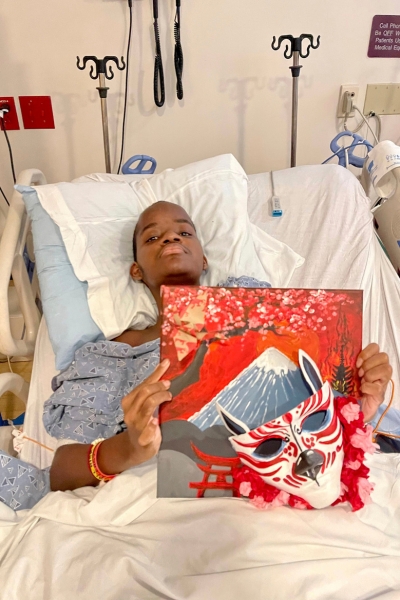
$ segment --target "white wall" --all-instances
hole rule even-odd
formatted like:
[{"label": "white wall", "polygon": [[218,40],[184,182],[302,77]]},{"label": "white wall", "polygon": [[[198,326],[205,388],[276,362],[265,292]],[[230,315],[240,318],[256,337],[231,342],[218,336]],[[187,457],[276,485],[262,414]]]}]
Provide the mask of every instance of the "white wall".
[{"label": "white wall", "polygon": [[[185,98],[179,103],[174,93],[173,38],[174,0],[160,0],[160,22],[168,101],[162,109],[156,109],[153,100],[153,44],[151,0],[133,0],[134,21],[126,147],[125,158],[142,153],[156,156],[160,170],[221,153],[232,152],[249,173],[284,168],[289,165],[291,80],[288,61],[270,48],[273,35],[309,33],[321,35],[321,47],[301,63],[298,163],[302,164],[319,163],[330,154],[329,143],[339,129],[336,113],[340,84],[357,82],[361,87],[359,104],[363,105],[366,83],[400,82],[400,60],[366,58],[372,18],[376,14],[400,14],[399,0],[199,0],[182,0],[182,40],[185,58],[184,81]],[[95,83],[75,66],[76,55],[123,55],[126,47],[128,16],[127,0],[0,0],[0,95],[51,95],[53,102],[56,130],[22,130],[10,133],[17,171],[34,166],[44,171],[49,181],[67,180],[85,173],[104,170],[100,106]],[[118,73],[110,84],[109,107],[113,162],[116,167],[120,136],[124,74]],[[10,195],[12,186],[5,140],[0,136],[0,185]],[[384,117],[383,137],[400,142],[400,116]]]}]

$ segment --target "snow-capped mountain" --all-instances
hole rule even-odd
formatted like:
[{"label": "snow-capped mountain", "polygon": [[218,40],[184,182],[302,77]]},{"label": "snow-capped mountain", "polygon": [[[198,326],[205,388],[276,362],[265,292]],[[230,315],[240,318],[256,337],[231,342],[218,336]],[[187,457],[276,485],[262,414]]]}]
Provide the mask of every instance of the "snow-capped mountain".
[{"label": "snow-capped mountain", "polygon": [[188,420],[203,430],[216,424],[221,424],[221,419],[216,407],[217,402],[233,416],[246,424],[251,430],[287,412],[309,397],[312,393],[304,379],[300,370],[290,359],[275,348],[268,348],[197,413]]}]

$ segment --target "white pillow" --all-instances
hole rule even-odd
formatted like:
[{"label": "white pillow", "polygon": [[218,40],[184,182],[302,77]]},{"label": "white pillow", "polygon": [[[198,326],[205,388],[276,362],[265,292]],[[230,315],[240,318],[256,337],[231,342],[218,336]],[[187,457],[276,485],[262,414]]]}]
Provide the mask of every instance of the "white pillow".
[{"label": "white pillow", "polygon": [[151,294],[145,285],[132,281],[129,271],[133,259],[132,240],[135,225],[141,212],[156,201],[164,200],[180,204],[193,219],[210,266],[201,283],[205,285],[216,285],[230,276],[238,277],[244,275],[267,281],[277,287],[286,287],[295,268],[302,264],[303,259],[284,244],[259,231],[257,237],[257,250],[253,240],[252,229],[247,212],[247,175],[232,155],[224,155],[128,183],[107,182],[65,183],[37,187],[37,193],[43,207],[60,228],[69,258],[78,279],[88,282],[88,302],[92,317],[107,338],[111,339],[129,328],[143,329],[156,321],[157,309]]}]

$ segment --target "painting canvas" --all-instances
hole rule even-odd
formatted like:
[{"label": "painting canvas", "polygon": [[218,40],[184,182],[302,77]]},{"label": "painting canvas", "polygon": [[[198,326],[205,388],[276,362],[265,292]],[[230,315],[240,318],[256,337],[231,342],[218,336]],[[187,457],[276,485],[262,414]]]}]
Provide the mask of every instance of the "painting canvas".
[{"label": "painting canvas", "polygon": [[253,430],[293,409],[313,394],[300,368],[300,355],[307,356],[318,368],[323,381],[329,383],[334,395],[357,395],[358,381],[355,365],[357,356],[361,350],[362,326],[362,291],[348,290],[249,288],[215,288],[184,286],[162,288],[163,310],[161,345],[161,359],[170,359],[170,366],[165,376],[171,383],[172,401],[162,404],[159,412],[162,440],[158,461],[158,497],[201,498],[236,495],[232,486],[231,470],[240,465],[240,458],[230,442],[229,421],[245,424],[247,430]]}]

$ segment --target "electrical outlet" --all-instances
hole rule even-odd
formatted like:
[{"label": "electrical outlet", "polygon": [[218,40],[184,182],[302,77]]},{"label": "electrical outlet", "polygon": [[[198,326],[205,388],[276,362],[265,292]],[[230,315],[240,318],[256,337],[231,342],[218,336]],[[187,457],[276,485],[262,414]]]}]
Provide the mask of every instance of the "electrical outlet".
[{"label": "electrical outlet", "polygon": [[[358,97],[360,86],[355,84],[346,84],[341,86],[340,91],[338,106],[337,115],[338,118],[343,118],[347,115],[344,110],[345,100],[345,93],[348,92],[353,94],[353,104],[357,104]],[[354,116],[355,112],[353,109],[347,116]]]},{"label": "electrical outlet", "polygon": [[51,100],[51,96],[19,96],[20,106],[25,130],[26,129],[55,129]]},{"label": "electrical outlet", "polygon": [[[13,97],[0,97],[0,110],[3,104],[8,104],[9,108],[10,108],[9,112],[4,115],[4,121],[6,130],[18,130],[20,129],[18,117],[16,110],[15,102]],[[0,127],[1,130],[1,124]]]}]

